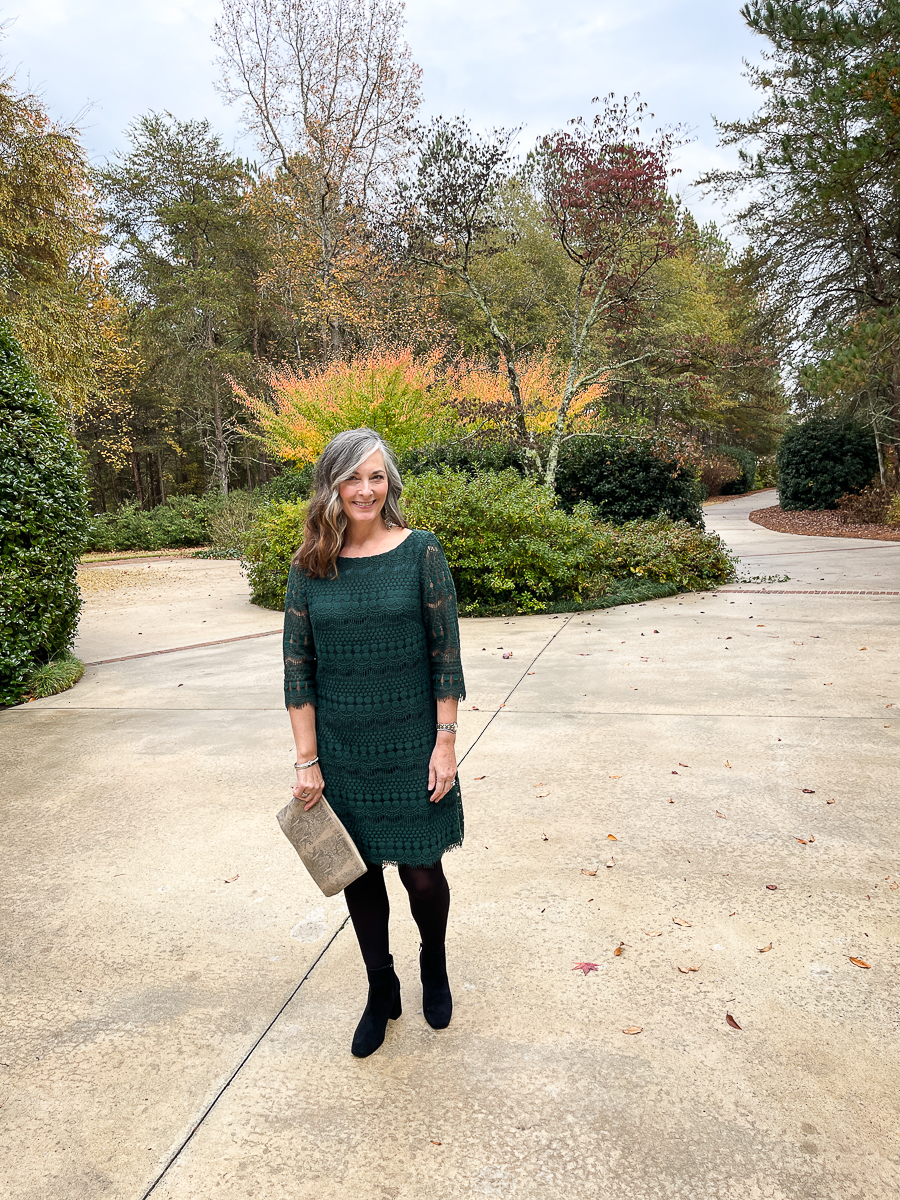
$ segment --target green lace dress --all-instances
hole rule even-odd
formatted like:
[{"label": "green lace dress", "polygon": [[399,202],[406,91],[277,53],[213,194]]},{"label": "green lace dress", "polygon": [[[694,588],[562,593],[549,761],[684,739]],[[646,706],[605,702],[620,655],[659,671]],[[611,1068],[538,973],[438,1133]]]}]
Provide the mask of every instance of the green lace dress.
[{"label": "green lace dress", "polygon": [[318,754],[327,798],[368,862],[431,866],[446,851],[463,843],[463,814],[458,780],[438,803],[429,802],[428,769],[435,743],[436,699],[465,697],[454,584],[443,551],[433,533],[415,530],[395,549],[366,558],[338,558],[336,579],[313,579],[292,568],[287,589],[284,631],[285,701],[288,708],[315,704]]}]

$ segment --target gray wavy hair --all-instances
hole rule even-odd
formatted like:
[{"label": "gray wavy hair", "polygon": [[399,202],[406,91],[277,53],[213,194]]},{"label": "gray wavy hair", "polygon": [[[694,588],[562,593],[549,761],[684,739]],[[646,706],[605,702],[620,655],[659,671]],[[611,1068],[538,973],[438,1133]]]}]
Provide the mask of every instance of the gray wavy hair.
[{"label": "gray wavy hair", "polygon": [[312,494],[309,503],[304,541],[294,557],[294,563],[310,576],[324,578],[336,572],[336,560],[342,546],[347,523],[339,492],[339,485],[349,478],[374,451],[380,450],[384,459],[389,488],[382,510],[386,522],[402,527],[407,527],[399,504],[403,485],[392,448],[376,431],[368,428],[358,428],[340,433],[326,446],[317,460]]}]

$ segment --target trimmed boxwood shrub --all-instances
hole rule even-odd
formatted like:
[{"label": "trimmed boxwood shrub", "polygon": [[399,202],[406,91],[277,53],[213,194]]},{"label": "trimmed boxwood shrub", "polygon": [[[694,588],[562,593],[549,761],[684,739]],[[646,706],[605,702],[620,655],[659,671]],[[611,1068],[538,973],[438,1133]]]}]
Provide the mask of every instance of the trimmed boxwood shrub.
[{"label": "trimmed boxwood shrub", "polygon": [[788,430],[784,435],[777,451],[778,484],[780,505],[784,510],[818,510],[836,507],[838,500],[847,493],[859,491],[869,483],[878,469],[877,450],[873,434],[849,420],[841,418],[814,418]]},{"label": "trimmed boxwood shrub", "polygon": [[639,439],[576,437],[563,444],[555,485],[564,507],[570,510],[579,502],[587,501],[596,507],[601,520],[615,524],[664,516],[702,527],[703,521],[698,480],[693,468],[659,455],[646,441]]},{"label": "trimmed boxwood shrub", "polygon": [[0,325],[0,705],[18,704],[28,692],[28,682],[38,668],[67,652],[74,640],[81,604],[76,578],[77,563],[84,545],[87,521],[87,491],[79,452],[54,404],[37,387],[20,348],[7,331]]},{"label": "trimmed boxwood shrub", "polygon": [[752,491],[755,485],[757,462],[756,456],[750,451],[742,447],[719,446],[718,453],[733,460],[739,465],[741,472],[740,476],[736,479],[728,481],[722,488],[722,495],[738,495]]}]

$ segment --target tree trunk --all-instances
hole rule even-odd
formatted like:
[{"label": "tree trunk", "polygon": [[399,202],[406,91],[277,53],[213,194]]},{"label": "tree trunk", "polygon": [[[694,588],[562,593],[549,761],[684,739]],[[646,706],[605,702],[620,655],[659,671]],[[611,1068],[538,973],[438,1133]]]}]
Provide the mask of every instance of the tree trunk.
[{"label": "tree trunk", "polygon": [[224,497],[228,495],[228,456],[224,433],[219,388],[216,382],[214,386],[213,417],[215,440],[216,472],[220,489]]},{"label": "tree trunk", "polygon": [[156,461],[159,481],[160,503],[165,505],[166,499],[165,484],[162,455],[159,447],[156,448]]},{"label": "tree trunk", "polygon": [[132,448],[131,456],[131,460],[136,496],[139,505],[143,508],[144,504],[143,492],[140,475],[138,459],[136,452]]},{"label": "tree trunk", "polygon": [[252,482],[250,460],[248,446],[245,438],[243,445],[243,457],[246,475],[246,484],[248,492],[252,490]]}]

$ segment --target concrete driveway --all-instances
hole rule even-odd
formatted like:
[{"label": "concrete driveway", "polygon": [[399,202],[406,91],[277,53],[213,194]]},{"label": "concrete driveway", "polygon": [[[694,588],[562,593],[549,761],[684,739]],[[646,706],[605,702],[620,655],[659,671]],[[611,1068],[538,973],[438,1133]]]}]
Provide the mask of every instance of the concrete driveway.
[{"label": "concrete driveway", "polygon": [[365,997],[365,979],[342,899],[320,897],[273,819],[288,794],[292,749],[281,698],[278,615],[252,608],[235,564],[197,561],[108,568],[88,580],[80,655],[94,663],[74,691],[2,713],[3,1044],[0,1053],[0,1194],[19,1200],[344,1200],[570,1199],[575,1194],[645,1200],[873,1200],[896,1196],[900,1181],[898,1007],[898,790],[900,545],[779,535],[748,523],[747,512],[774,501],[765,495],[710,507],[707,518],[744,557],[744,575],[792,577],[591,614],[463,622],[468,694],[461,716],[461,777],[467,816],[467,845],[446,861],[453,892],[449,947],[456,1008],[451,1028],[436,1034],[424,1023],[415,976],[416,937],[395,872],[388,872],[404,1013],[373,1058],[353,1060],[348,1045]]}]

